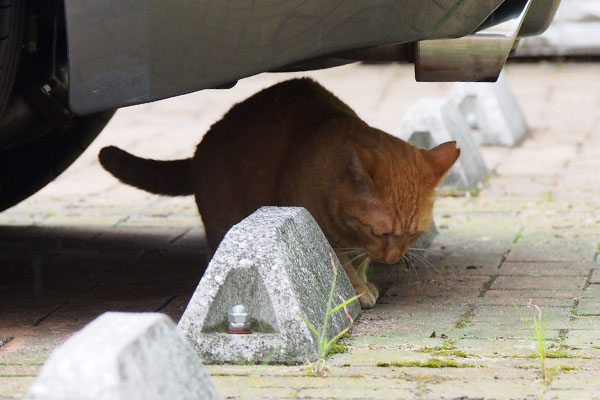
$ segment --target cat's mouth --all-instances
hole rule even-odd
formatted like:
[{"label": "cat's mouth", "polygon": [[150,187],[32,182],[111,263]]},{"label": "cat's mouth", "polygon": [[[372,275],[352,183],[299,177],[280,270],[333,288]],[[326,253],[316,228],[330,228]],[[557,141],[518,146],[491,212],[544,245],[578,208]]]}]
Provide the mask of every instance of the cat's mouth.
[{"label": "cat's mouth", "polygon": [[392,265],[397,264],[404,258],[406,251],[402,252],[397,250],[393,250],[386,253],[369,253],[369,258],[373,261],[378,263]]},{"label": "cat's mouth", "polygon": [[383,264],[392,265],[399,264],[403,257],[392,258],[386,259],[388,258],[379,258],[371,257],[371,260],[378,263]]}]

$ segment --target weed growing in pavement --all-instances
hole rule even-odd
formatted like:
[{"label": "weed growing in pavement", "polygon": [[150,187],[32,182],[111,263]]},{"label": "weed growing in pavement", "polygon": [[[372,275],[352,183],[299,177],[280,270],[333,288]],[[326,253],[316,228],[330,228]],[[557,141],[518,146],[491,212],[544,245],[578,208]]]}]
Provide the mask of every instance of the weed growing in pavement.
[{"label": "weed growing in pavement", "polygon": [[[577,368],[571,365],[567,364],[563,364],[561,365],[553,366],[548,368],[548,370],[554,373],[561,372],[566,372],[576,370]],[[532,365],[517,365],[513,368],[520,369],[536,369],[539,367]]]},{"label": "weed growing in pavement", "polygon": [[[337,268],[333,257],[330,253],[330,260],[333,270],[334,276],[327,304],[327,309],[324,317],[324,321],[320,331],[315,328],[305,316],[299,314],[299,316],[306,324],[311,331],[316,335],[318,342],[318,351],[319,359],[313,363],[309,363],[306,371],[308,375],[316,375],[325,376],[328,371],[326,363],[326,359],[333,345],[344,335],[350,330],[354,322],[347,310],[346,306],[355,301],[362,295],[360,294],[355,296],[345,301],[340,295],[342,303],[332,309],[332,303],[337,281]],[[343,308],[350,323],[347,327],[332,338],[328,340],[327,332],[330,319],[333,314]]]},{"label": "weed growing in pavement", "polygon": [[351,336],[347,333],[345,333],[337,342],[333,344],[330,351],[329,350],[329,355],[337,354],[340,353],[344,353],[347,349],[347,347],[345,339],[349,338]]},{"label": "weed growing in pavement", "polygon": [[552,202],[554,197],[552,192],[550,191],[543,193],[539,201],[539,203],[545,203]]},{"label": "weed growing in pavement", "polygon": [[523,238],[522,230],[520,230],[520,231],[516,233],[515,237],[513,239],[513,244],[519,243],[517,242],[522,238]]},{"label": "weed growing in pavement", "polygon": [[[549,350],[547,349],[545,353],[545,357],[548,359],[554,358],[557,359],[571,358],[575,358],[575,356],[563,350]],[[538,357],[538,353],[533,353],[529,355],[528,354],[527,358],[536,358]]]},{"label": "weed growing in pavement", "polygon": [[540,360],[540,369],[542,374],[542,378],[545,382],[547,379],[547,373],[546,364],[547,352],[545,340],[545,328],[542,310],[537,305],[533,305],[538,312],[538,315],[533,315],[533,326],[528,322],[519,308],[515,305],[516,308],[523,322],[529,330],[536,344],[537,353],[534,355]]},{"label": "weed growing in pavement", "polygon": [[474,364],[462,363],[458,363],[452,360],[443,360],[436,358],[431,358],[430,360],[424,361],[413,361],[391,362],[390,363],[384,362],[380,362],[375,365],[378,367],[410,367],[433,368],[473,368],[478,367]]},{"label": "weed growing in pavement", "polygon": [[466,312],[462,314],[460,318],[456,324],[456,328],[461,329],[467,326],[471,321],[474,316],[473,309],[474,308],[469,308]]},{"label": "weed growing in pavement", "polygon": [[442,346],[428,347],[421,348],[413,351],[419,353],[429,353],[433,356],[438,357],[436,356],[454,357],[467,358],[469,355],[463,351],[458,349],[454,344],[456,341],[453,339],[445,340]]}]

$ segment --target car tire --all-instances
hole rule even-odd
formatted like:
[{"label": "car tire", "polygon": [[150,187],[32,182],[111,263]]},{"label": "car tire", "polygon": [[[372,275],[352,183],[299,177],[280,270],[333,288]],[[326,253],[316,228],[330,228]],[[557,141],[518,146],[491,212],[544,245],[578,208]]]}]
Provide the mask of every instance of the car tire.
[{"label": "car tire", "polygon": [[0,0],[0,119],[3,116],[10,97],[15,79],[21,51],[24,17],[24,12],[25,2],[20,0]]},{"label": "car tire", "polygon": [[32,195],[53,180],[78,158],[81,153],[85,150],[102,130],[115,111],[101,113],[75,118],[72,125],[68,130],[63,132],[56,130],[25,145],[0,152],[0,210],[5,210]]},{"label": "car tire", "polygon": [[113,114],[113,110],[85,116],[75,116],[68,108],[66,91],[57,96],[44,81],[44,71],[48,66],[40,62],[30,54],[23,53],[23,38],[25,15],[25,0],[0,0],[0,212],[18,203],[44,187],[66,169],[89,145],[102,130]]}]

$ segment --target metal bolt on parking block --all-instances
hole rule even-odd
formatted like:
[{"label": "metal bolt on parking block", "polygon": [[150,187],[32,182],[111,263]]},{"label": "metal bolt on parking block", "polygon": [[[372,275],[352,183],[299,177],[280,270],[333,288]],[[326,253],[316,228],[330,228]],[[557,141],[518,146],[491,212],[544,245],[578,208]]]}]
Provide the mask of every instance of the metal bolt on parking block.
[{"label": "metal bolt on parking block", "polygon": [[247,334],[251,333],[250,324],[250,317],[248,312],[245,306],[241,304],[233,306],[228,315],[228,320],[229,324],[228,333],[233,334]]}]

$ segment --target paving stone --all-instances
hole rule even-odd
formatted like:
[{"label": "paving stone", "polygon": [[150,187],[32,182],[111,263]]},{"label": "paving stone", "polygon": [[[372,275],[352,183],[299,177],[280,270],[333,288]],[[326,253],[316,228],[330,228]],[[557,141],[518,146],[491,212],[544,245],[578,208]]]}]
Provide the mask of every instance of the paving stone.
[{"label": "paving stone", "polygon": [[590,283],[595,284],[600,284],[600,268],[594,270],[590,280]]},{"label": "paving stone", "polygon": [[457,105],[460,111],[467,122],[475,139],[480,145],[513,147],[519,144],[524,138],[528,130],[524,115],[509,87],[504,73],[501,73],[497,81],[493,83],[476,82],[462,82],[456,83],[448,95],[449,100]]},{"label": "paving stone", "polygon": [[2,363],[4,364],[0,364],[0,376],[8,377],[31,376],[37,376],[40,366],[38,365],[8,364]]},{"label": "paving stone", "polygon": [[[572,347],[584,349],[586,351],[591,351],[600,352],[600,336],[597,328],[593,328],[585,330],[580,330],[568,331],[566,334],[565,344]],[[595,317],[584,317],[587,318],[597,318]]]},{"label": "paving stone", "polygon": [[[600,399],[600,395],[594,394],[594,387],[589,387],[585,389],[551,389],[544,393],[541,398],[545,400],[554,400],[558,399],[565,400],[577,400],[584,399],[596,400]],[[597,389],[596,392],[600,392]]]},{"label": "paving stone", "polygon": [[425,98],[420,100],[407,110],[398,133],[399,137],[419,147],[430,149],[442,143],[455,140],[462,153],[440,185],[442,187],[450,187],[460,189],[474,189],[486,177],[487,173],[484,161],[477,144],[473,138],[467,124],[456,105],[444,99],[434,98]]},{"label": "paving stone", "polygon": [[36,377],[22,376],[16,376],[10,377],[0,376],[0,398],[10,400],[24,397],[26,394],[28,389],[34,381]]},{"label": "paving stone", "polygon": [[582,252],[580,247],[569,243],[565,241],[551,245],[547,244],[548,235],[537,235],[537,238],[525,238],[520,240],[511,248],[511,252],[508,256],[507,261],[522,262],[569,262],[581,264],[590,263],[591,259],[590,254],[584,251]]},{"label": "paving stone", "polygon": [[572,262],[548,262],[544,263],[522,262],[506,262],[497,270],[499,275],[520,275],[543,276],[568,276],[587,277],[589,273],[589,268]]},{"label": "paving stone", "polygon": [[479,297],[475,299],[474,304],[478,305],[511,306],[515,305],[521,307],[534,304],[540,306],[572,307],[576,298],[580,294],[579,290],[568,293],[558,290],[545,290],[541,291],[521,290],[487,290],[484,297]]},{"label": "paving stone", "polygon": [[580,317],[570,320],[566,322],[564,328],[573,330],[572,332],[574,335],[576,330],[595,330],[597,333],[600,328],[600,316],[595,315],[591,315],[587,316],[585,315]]},{"label": "paving stone", "polygon": [[[589,393],[595,393],[596,397],[600,397],[600,381],[598,377],[600,373],[600,369],[597,363],[592,370],[578,372],[575,377],[574,374],[562,374],[552,380],[550,387],[553,390],[572,390],[574,389],[585,390]],[[582,398],[588,398],[585,394]]]},{"label": "paving stone", "polygon": [[391,287],[386,293],[386,297],[385,301],[394,304],[402,302],[402,299],[411,299],[413,304],[420,304],[422,308],[426,304],[432,304],[430,299],[435,299],[434,305],[449,304],[449,303],[456,304],[456,300],[475,297],[479,294],[484,285],[489,279],[487,276],[460,276],[431,278],[430,276],[420,275],[418,282],[413,282],[406,284],[399,283]]},{"label": "paving stone", "polygon": [[387,388],[391,382],[387,381],[378,381],[379,387],[375,388],[366,388],[361,387],[355,388],[348,388],[334,387],[318,389],[303,389],[298,392],[297,396],[300,398],[315,398],[338,399],[362,399],[367,398],[388,399],[411,398],[415,391],[415,388]]},{"label": "paving stone", "polygon": [[370,310],[365,311],[361,318],[355,325],[352,332],[358,335],[370,334],[375,336],[383,334],[396,338],[398,346],[428,338],[429,338],[434,330],[439,336],[452,330],[461,316],[465,311],[465,306],[441,306],[437,307],[427,306],[423,306],[419,304],[413,304],[411,305],[404,305],[398,308],[390,306],[388,312],[381,311],[373,312]]},{"label": "paving stone", "polygon": [[[238,386],[234,383],[232,381],[236,382],[240,380],[232,377],[215,377],[215,380],[218,387],[219,394],[224,398],[239,398],[262,399],[275,399],[296,398],[298,394],[298,390],[291,387],[277,387],[277,381],[271,381],[274,386],[266,387],[242,386]],[[254,378],[249,381],[255,381],[259,380],[258,378]],[[243,383],[248,384],[248,382]]]},{"label": "paving stone", "polygon": [[583,291],[583,295],[579,302],[577,309],[577,313],[580,315],[593,315],[600,316],[600,285],[592,284]]},{"label": "paving stone", "polygon": [[[402,349],[378,348],[375,346],[361,349],[354,349],[351,351],[337,356],[332,362],[333,365],[344,365],[346,364],[354,366],[370,366],[374,367],[378,364],[405,361],[418,361],[422,359],[422,355],[411,350]],[[400,342],[399,345],[406,343],[407,342]]]},{"label": "paving stone", "polygon": [[513,276],[498,276],[490,288],[493,289],[500,289],[511,290],[516,289],[521,290],[525,289],[536,290],[545,290],[554,289],[559,290],[582,289],[586,281],[586,277],[582,276]]},{"label": "paving stone", "polygon": [[103,230],[95,239],[103,246],[114,248],[125,247],[136,247],[140,249],[147,248],[154,250],[160,248],[168,247],[169,245],[187,232],[187,230],[179,228],[145,229],[127,227],[125,228],[117,228],[109,230]]},{"label": "paving stone", "polygon": [[538,299],[545,301],[553,298],[555,299],[568,301],[572,304],[575,299],[581,295],[581,291],[579,288],[569,289],[557,288],[559,289],[509,289],[505,290],[501,289],[491,289],[486,292],[484,297],[492,299],[505,299],[513,297],[516,298],[527,298],[532,299],[532,304],[538,304],[534,302]]},{"label": "paving stone", "polygon": [[535,343],[531,336],[527,337],[505,338],[496,338],[486,335],[486,337],[477,338],[467,337],[457,337],[454,344],[456,348],[476,357],[487,358],[492,358],[511,359],[517,357],[521,357],[524,355],[529,355],[535,348]]},{"label": "paving stone", "polygon": [[478,399],[486,398],[501,400],[511,400],[517,398],[521,399],[530,398],[536,398],[544,392],[545,387],[543,382],[532,382],[532,379],[514,380],[510,380],[510,393],[505,390],[507,382],[500,380],[493,381],[487,380],[480,381],[473,379],[461,382],[454,381],[426,384],[422,398],[427,399],[457,399],[461,398]]},{"label": "paving stone", "polygon": [[118,313],[105,313],[73,336],[51,354],[41,371],[39,377],[29,390],[28,398],[44,400],[55,399],[67,400],[104,399],[163,399],[167,398],[190,399],[216,399],[218,396],[208,376],[202,369],[200,361],[170,319],[161,314],[151,313],[134,314]]},{"label": "paving stone", "polygon": [[[513,305],[509,306],[479,306],[474,309],[473,313],[472,322],[488,322],[511,323],[519,327],[528,328],[527,324],[532,321],[533,316],[538,316],[539,310],[532,304],[531,306],[518,308]],[[548,324],[548,328],[555,329],[552,323],[559,323],[563,321],[568,321],[571,313],[572,306],[564,307],[554,307],[548,307],[540,308],[543,314],[543,318]]]},{"label": "paving stone", "polygon": [[[470,338],[486,338],[508,340],[532,340],[531,332],[524,325],[512,326],[500,323],[488,324],[489,323],[472,322],[468,327],[461,329],[465,339]],[[555,338],[560,334],[561,330],[570,328],[566,325],[559,328],[547,328],[545,337],[549,340]]]},{"label": "paving stone", "polygon": [[52,349],[55,345],[55,337],[49,334],[41,335],[37,332],[33,332],[22,329],[7,345],[3,346],[0,352],[0,363],[7,365],[29,365],[40,366],[48,357]]},{"label": "paving stone", "polygon": [[[204,362],[302,362],[319,358],[317,339],[300,316],[304,316],[317,330],[321,330],[334,275],[330,259],[331,255],[336,260],[337,270],[336,294],[333,298],[333,306],[354,296],[355,292],[322,232],[310,214],[303,208],[293,207],[287,208],[263,207],[230,229],[219,246],[179,323],[180,327]],[[252,334],[244,335],[227,334],[227,313],[236,303],[245,305],[255,325]],[[327,335],[330,339],[351,324],[341,308],[330,319]],[[356,301],[346,307],[354,319],[360,311],[360,304]]]}]

